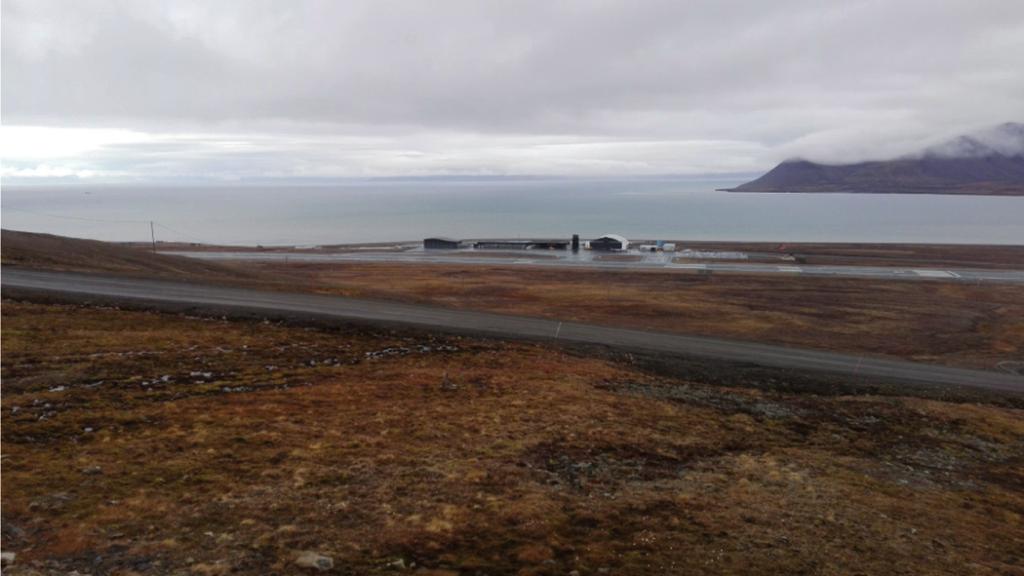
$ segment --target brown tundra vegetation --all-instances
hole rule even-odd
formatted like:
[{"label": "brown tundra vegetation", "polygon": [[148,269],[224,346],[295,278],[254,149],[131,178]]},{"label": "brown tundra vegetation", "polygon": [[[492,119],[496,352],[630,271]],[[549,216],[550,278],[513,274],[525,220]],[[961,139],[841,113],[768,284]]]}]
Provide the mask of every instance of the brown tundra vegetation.
[{"label": "brown tundra vegetation", "polygon": [[793,278],[784,276],[578,270],[473,265],[345,264],[245,264],[248,269],[270,276],[290,275],[296,288],[352,296],[386,299],[634,328],[746,340],[835,351],[897,357],[922,362],[998,370],[1000,363],[1019,361],[1024,350],[1024,286],[1008,284],[969,284],[948,282],[872,280],[851,278]]},{"label": "brown tundra vegetation", "polygon": [[1024,417],[1018,401],[967,403],[899,396],[794,393],[780,387],[718,387],[681,373],[661,376],[620,357],[591,357],[543,345],[348,328],[316,327],[8,300],[3,303],[2,474],[3,551],[17,554],[4,574],[298,574],[318,572],[342,574],[1007,574],[1020,572],[1024,554]]}]

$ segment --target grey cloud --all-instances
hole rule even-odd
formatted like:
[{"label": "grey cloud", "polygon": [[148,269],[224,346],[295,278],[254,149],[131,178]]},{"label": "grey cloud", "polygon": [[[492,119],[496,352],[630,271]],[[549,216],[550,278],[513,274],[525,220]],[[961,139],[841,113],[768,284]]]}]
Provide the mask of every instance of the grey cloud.
[{"label": "grey cloud", "polygon": [[[1024,52],[1024,3],[1014,0],[820,2],[816,0],[541,2],[296,2],[82,1],[8,0],[3,3],[2,104],[6,124],[127,128],[154,133],[234,134],[255,141],[283,167],[318,162],[319,170],[370,169],[391,153],[391,170],[417,164],[404,161],[401,140],[418,141],[418,151],[442,170],[586,169],[595,159],[604,168],[615,168],[611,150],[624,154],[618,167],[629,172],[669,168],[665,154],[682,153],[678,171],[758,168],[792,155],[827,160],[853,160],[905,153],[958,132],[1017,119],[1024,108],[1024,76],[1019,73],[1019,54]],[[325,153],[289,143],[324,134],[386,140],[372,158]],[[529,144],[563,137],[592,143],[574,150],[579,156],[543,165],[515,160],[537,150]],[[720,152],[742,157],[718,162],[683,142],[734,142]],[[464,135],[488,151],[478,156],[455,149],[446,157],[452,133]],[[504,163],[496,156],[512,140],[522,146]],[[150,153],[134,148],[119,152],[141,163]],[[238,151],[210,154],[220,160],[245,158]],[[201,158],[182,158],[198,168],[216,170]],[[632,156],[642,148],[653,160]]]}]

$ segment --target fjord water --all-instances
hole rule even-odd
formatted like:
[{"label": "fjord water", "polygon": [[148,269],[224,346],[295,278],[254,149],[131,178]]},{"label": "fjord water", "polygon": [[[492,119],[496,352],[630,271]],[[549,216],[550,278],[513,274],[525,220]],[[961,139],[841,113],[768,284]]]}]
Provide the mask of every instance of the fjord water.
[{"label": "fjord water", "polygon": [[607,233],[652,239],[1024,244],[1024,198],[934,195],[808,194],[750,194],[719,192],[714,189],[737,185],[740,181],[681,178],[646,178],[642,179],[525,179],[357,181],[319,185],[157,186],[118,185],[4,186],[2,194],[3,228],[115,241],[149,240],[149,220],[155,221],[158,240],[248,245],[319,244],[415,240],[434,235],[471,238],[488,237],[565,237],[576,232],[585,238]]}]

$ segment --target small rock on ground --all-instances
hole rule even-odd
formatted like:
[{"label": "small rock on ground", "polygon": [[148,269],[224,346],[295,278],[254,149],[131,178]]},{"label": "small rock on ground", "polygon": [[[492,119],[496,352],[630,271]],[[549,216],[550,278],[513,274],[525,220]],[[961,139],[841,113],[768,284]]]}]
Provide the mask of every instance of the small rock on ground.
[{"label": "small rock on ground", "polygon": [[325,556],[313,551],[301,551],[295,561],[296,565],[306,568],[313,568],[321,571],[325,571],[333,568],[334,564],[333,560],[330,556]]}]

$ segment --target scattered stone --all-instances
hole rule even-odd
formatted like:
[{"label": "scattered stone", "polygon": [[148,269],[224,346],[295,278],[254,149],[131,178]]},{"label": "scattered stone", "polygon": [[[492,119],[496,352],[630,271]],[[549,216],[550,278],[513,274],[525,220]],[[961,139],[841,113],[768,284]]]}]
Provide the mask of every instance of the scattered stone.
[{"label": "scattered stone", "polygon": [[388,568],[399,570],[404,570],[408,568],[405,562],[404,558],[399,558],[387,564]]},{"label": "scattered stone", "polygon": [[102,467],[93,465],[95,466],[89,466],[81,470],[82,473],[88,475],[97,475],[102,474]]},{"label": "scattered stone", "polygon": [[406,347],[391,347],[364,353],[364,358],[372,360],[392,356],[403,356],[413,353],[428,354],[432,352],[454,352],[459,350],[458,347],[445,345],[433,347],[424,345],[419,345],[414,348]]},{"label": "scattered stone", "polygon": [[5,566],[9,566],[13,564],[16,557],[16,553],[12,552],[2,552],[0,555],[0,565]]},{"label": "scattered stone", "polygon": [[62,386],[57,386],[49,389],[48,391],[51,392],[62,392],[66,390],[67,389],[65,386],[61,385]]},{"label": "scattered stone", "polygon": [[333,559],[329,556],[325,556],[313,551],[301,551],[295,560],[295,564],[300,567],[316,569],[320,571],[324,571],[332,569],[334,565]]}]

